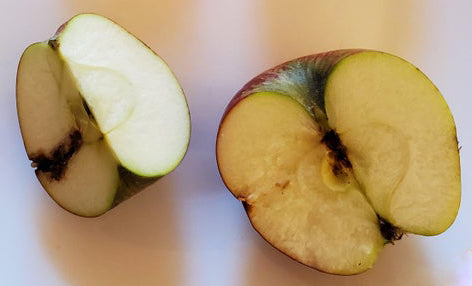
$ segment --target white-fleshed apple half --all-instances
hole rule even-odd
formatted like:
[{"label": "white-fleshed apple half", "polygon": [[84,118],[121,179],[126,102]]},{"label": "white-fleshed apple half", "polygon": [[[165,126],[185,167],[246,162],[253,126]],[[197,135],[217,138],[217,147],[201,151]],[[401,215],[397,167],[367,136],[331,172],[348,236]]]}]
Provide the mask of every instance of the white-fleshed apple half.
[{"label": "white-fleshed apple half", "polygon": [[217,138],[217,160],[221,176],[229,190],[243,203],[253,226],[268,242],[297,261],[324,272],[346,275],[360,273],[372,267],[385,243],[401,238],[403,233],[434,235],[442,233],[453,223],[459,207],[461,194],[459,154],[454,121],[448,106],[438,90],[420,70],[401,58],[381,52],[361,50],[341,50],[300,58],[283,64],[261,74],[244,86],[230,102],[223,116]]},{"label": "white-fleshed apple half", "polygon": [[84,216],[95,216],[103,213],[177,167],[186,152],[190,136],[190,117],[186,99],[177,80],[165,62],[150,49],[128,32],[107,18],[93,14],[83,14],[76,16],[60,27],[55,36],[48,41],[34,44],[26,49],[20,61],[17,78],[17,108],[25,148],[40,181],[46,190],[59,205],[76,214]]}]

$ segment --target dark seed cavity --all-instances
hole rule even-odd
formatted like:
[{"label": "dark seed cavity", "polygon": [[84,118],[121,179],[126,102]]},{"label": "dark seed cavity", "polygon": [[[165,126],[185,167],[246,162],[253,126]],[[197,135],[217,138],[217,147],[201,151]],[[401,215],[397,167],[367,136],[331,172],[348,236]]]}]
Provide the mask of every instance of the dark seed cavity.
[{"label": "dark seed cavity", "polygon": [[381,232],[384,238],[386,239],[387,243],[395,244],[394,243],[395,241],[401,239],[403,235],[403,232],[398,228],[394,226],[384,219],[379,216],[378,217]]},{"label": "dark seed cavity", "polygon": [[82,144],[82,136],[79,130],[73,130],[66,139],[57,146],[51,154],[47,156],[43,154],[40,154],[31,158],[32,162],[32,167],[36,169],[37,172],[42,172],[49,173],[49,177],[54,180],[59,181],[63,176],[68,162],[71,157],[78,151]]},{"label": "dark seed cavity", "polygon": [[329,130],[331,131],[326,132],[323,137],[321,141],[323,143],[327,146],[330,151],[329,155],[332,157],[333,164],[332,168],[334,175],[339,176],[345,175],[344,168],[351,169],[352,165],[349,160],[347,156],[347,151],[346,147],[342,144],[340,139],[338,135],[334,130]]}]

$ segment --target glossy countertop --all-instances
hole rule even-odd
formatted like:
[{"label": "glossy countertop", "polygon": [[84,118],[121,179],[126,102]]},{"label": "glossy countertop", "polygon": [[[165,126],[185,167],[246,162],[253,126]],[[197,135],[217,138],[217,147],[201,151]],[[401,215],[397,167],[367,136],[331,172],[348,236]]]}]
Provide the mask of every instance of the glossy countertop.
[{"label": "glossy countertop", "polygon": [[[472,1],[396,1],[362,0],[358,1],[200,0],[186,1],[126,0],[0,0],[0,39],[0,244],[0,285],[317,285],[426,285],[431,286],[472,285],[472,126]],[[224,108],[234,94],[252,77],[275,65],[300,56],[341,48],[365,48],[381,50],[399,55],[417,65],[438,87],[446,99],[455,118],[461,150],[462,180],[462,204],[455,223],[444,234],[434,237],[408,236],[383,250],[374,268],[360,275],[347,277],[324,274],[295,262],[268,245],[251,227],[242,206],[225,188],[219,176],[214,155],[216,131]],[[192,120],[192,134],[189,150],[181,165],[173,172],[142,192],[101,217],[89,219],[74,216],[56,205],[43,190],[36,178],[24,151],[16,114],[15,91],[16,68],[22,52],[31,43],[48,39],[63,22],[80,12],[95,12],[113,19],[146,43],[165,59],[179,79],[188,99]]]}]

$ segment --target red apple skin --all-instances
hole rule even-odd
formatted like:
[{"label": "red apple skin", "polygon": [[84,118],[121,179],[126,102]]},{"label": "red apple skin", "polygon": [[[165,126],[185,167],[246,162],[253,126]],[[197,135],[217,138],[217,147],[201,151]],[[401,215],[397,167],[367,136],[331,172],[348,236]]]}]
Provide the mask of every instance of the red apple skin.
[{"label": "red apple skin", "polygon": [[[248,96],[257,92],[272,91],[283,93],[293,98],[305,107],[310,114],[316,119],[314,112],[316,106],[324,112],[324,89],[326,81],[329,75],[338,62],[349,56],[360,52],[367,51],[363,49],[345,49],[343,50],[335,50],[306,56],[291,60],[271,68],[256,76],[244,85],[233,97],[227,105],[221,119],[217,135],[216,150],[218,149],[218,140],[220,133],[221,127],[227,115],[239,102]],[[290,90],[289,84],[301,84],[299,74],[306,77],[306,85],[310,85],[309,91],[297,98],[286,92],[279,91],[275,82],[279,79],[281,74],[288,73],[290,81],[285,82],[288,90]],[[219,171],[224,184],[231,191],[224,179],[223,174]],[[308,74],[307,69],[311,69],[311,74],[316,76],[316,80]],[[218,162],[218,153],[216,153],[218,169],[220,170]],[[297,74],[289,72],[291,71],[298,72]]]},{"label": "red apple skin", "polygon": [[[121,203],[135,195],[162,178],[164,176],[148,177],[138,176],[120,165],[118,168],[119,178],[120,176],[119,184],[114,198],[110,208],[104,212],[96,215],[88,215],[88,216],[75,213],[65,208],[50,195],[55,203],[65,210],[75,215],[86,218],[91,218],[100,216],[114,208]],[[76,17],[84,14],[78,14],[60,25],[52,37],[47,40],[47,44],[54,50],[57,50],[59,44],[57,39],[71,21]],[[157,56],[168,66],[171,66],[166,62],[149,46],[123,27],[121,28],[134,37],[153,53]],[[112,19],[93,13],[86,13],[86,14],[97,15],[105,18],[119,26],[121,26]],[[18,90],[19,81],[18,79],[20,64],[17,69],[16,82],[16,90]],[[18,102],[18,92],[16,95],[16,107],[18,112],[20,108]],[[190,140],[188,140],[185,153],[181,160],[183,159],[188,151]],[[34,156],[26,151],[28,159],[32,160]],[[23,135],[22,137],[23,144],[26,149],[26,146]],[[40,182],[43,188],[47,191],[47,187]],[[19,119],[20,130],[22,124],[21,119]],[[20,59],[19,64],[21,63],[21,59],[24,55],[24,52]],[[37,177],[38,170],[34,170]],[[186,100],[187,108],[189,111],[189,107]],[[190,111],[189,113],[189,119],[190,117]]]},{"label": "red apple skin", "polygon": [[[218,140],[222,124],[229,113],[239,102],[248,96],[257,92],[272,91],[277,91],[273,84],[274,80],[279,79],[281,74],[291,70],[301,72],[305,77],[308,73],[306,67],[311,68],[314,75],[318,76],[316,80],[312,78],[308,80],[308,84],[313,86],[313,90],[305,94],[300,98],[294,97],[287,92],[283,93],[293,98],[303,105],[312,116],[316,119],[314,112],[315,105],[324,112],[324,89],[326,81],[331,72],[338,62],[351,55],[368,50],[358,49],[347,49],[343,50],[335,50],[317,54],[302,57],[283,63],[265,71],[252,79],[243,86],[233,97],[227,105],[220,121],[217,137],[216,150],[218,150]],[[244,200],[232,193],[242,204],[247,214],[252,227],[266,241],[273,247],[290,258],[307,267],[312,268],[324,273],[333,274],[303,263],[299,261],[290,253],[283,252],[271,243],[262,233],[257,230],[252,223],[250,214],[251,210],[251,205],[247,204]],[[216,153],[218,169],[223,182],[229,191],[232,192],[225,181],[218,162],[218,153]],[[295,75],[293,78],[289,77],[293,82],[300,82]],[[334,274],[342,276],[350,276],[343,274]]]},{"label": "red apple skin", "polygon": [[[321,76],[321,84],[316,86],[318,91],[324,91],[324,85],[328,76],[336,64],[345,57],[368,50],[362,49],[345,49],[343,50],[335,50],[306,56],[285,62],[267,70],[256,76],[248,82],[235,94],[226,107],[224,113],[220,122],[220,126],[231,109],[244,98],[256,92],[269,91],[274,91],[268,83],[271,80],[279,78],[280,74],[285,71],[295,68],[294,65],[299,64],[313,68],[313,71],[317,73]],[[313,101],[316,94],[307,94],[308,100]],[[308,106],[296,99],[306,107],[311,112]],[[321,96],[322,94],[317,93]]]},{"label": "red apple skin", "polygon": [[301,264],[302,265],[311,269],[314,269],[320,272],[332,275],[343,276],[349,276],[361,274],[369,270],[370,269],[365,269],[364,271],[356,273],[357,274],[345,274],[333,273],[325,271],[321,269],[316,268],[312,266],[302,262],[298,260],[295,256],[288,252],[284,252],[278,248],[270,241],[255,227],[250,218],[251,206],[244,201],[240,202],[242,203],[243,207],[249,218],[249,221],[252,227],[268,244],[279,252],[285,255],[294,261]]},{"label": "red apple skin", "polygon": [[[285,62],[267,70],[256,76],[249,81],[234,95],[227,105],[221,118],[217,134],[216,149],[216,159],[220,176],[227,189],[241,202],[248,216],[250,222],[254,230],[266,241],[273,247],[282,253],[301,264],[310,268],[329,274],[343,276],[349,276],[353,274],[347,274],[331,273],[299,261],[296,256],[291,253],[280,250],[256,228],[251,219],[252,205],[246,202],[245,198],[241,198],[234,194],[225,180],[220,168],[218,153],[218,147],[221,130],[226,117],[236,105],[248,96],[260,92],[273,92],[283,94],[292,98],[302,105],[312,115],[322,131],[326,131],[325,126],[326,112],[324,104],[324,96],[325,86],[328,78],[338,63],[345,58],[358,53],[367,52],[380,52],[366,49],[347,49],[343,50],[335,50],[317,54],[309,55]],[[392,239],[385,239],[385,244],[401,239],[403,233],[400,229],[390,226],[390,231],[394,231]],[[303,93],[297,88],[293,87],[309,87]],[[354,274],[359,274],[368,270],[367,268],[363,271]],[[455,139],[457,143],[456,135]]]}]

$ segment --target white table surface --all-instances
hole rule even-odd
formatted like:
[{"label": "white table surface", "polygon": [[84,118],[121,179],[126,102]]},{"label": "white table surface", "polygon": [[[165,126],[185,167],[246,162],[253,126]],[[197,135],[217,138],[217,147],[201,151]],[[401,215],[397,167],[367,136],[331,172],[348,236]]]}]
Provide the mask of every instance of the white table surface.
[{"label": "white table surface", "polygon": [[[0,154],[0,285],[320,285],[472,285],[472,176],[471,126],[472,116],[472,1],[378,1],[349,1],[195,0],[184,1],[132,0],[0,0],[0,7]],[[272,248],[251,228],[241,205],[224,187],[217,172],[214,151],[215,135],[224,107],[233,95],[246,81],[266,69],[289,59],[326,50],[353,47],[378,49],[397,54],[413,62],[431,78],[443,93],[455,117],[461,149],[463,195],[461,208],[454,224],[446,233],[436,237],[407,236],[393,246],[386,247],[372,270],[357,276],[345,277],[324,274],[298,264]],[[149,45],[169,63],[186,92],[192,115],[192,136],[189,150],[182,164],[172,173],[138,195],[99,218],[87,219],[74,216],[57,206],[42,189],[35,177],[22,145],[15,108],[15,78],[18,61],[23,50],[30,43],[47,39],[62,22],[79,12],[96,12],[114,19]]]}]

